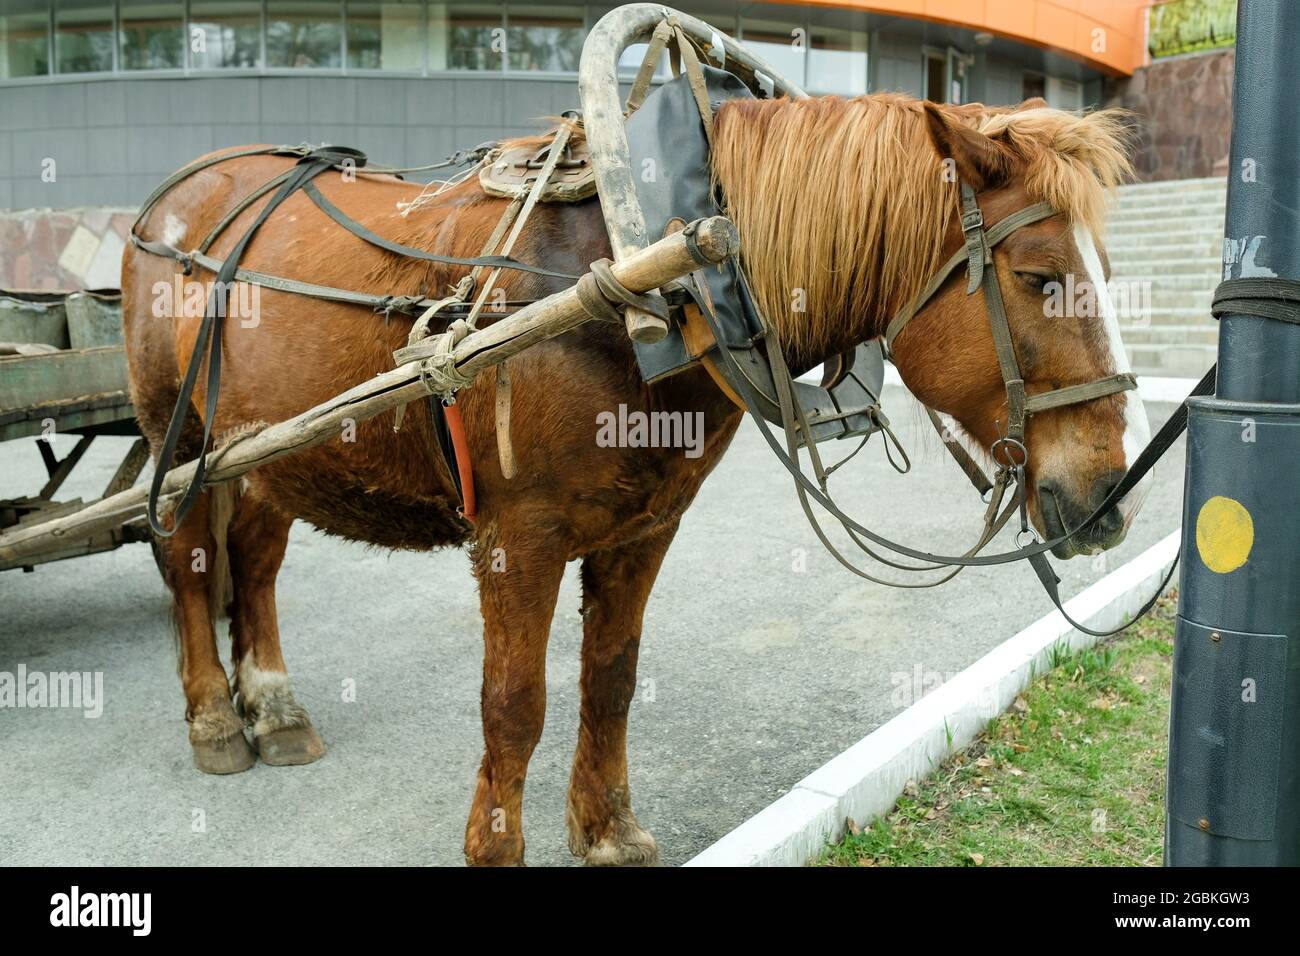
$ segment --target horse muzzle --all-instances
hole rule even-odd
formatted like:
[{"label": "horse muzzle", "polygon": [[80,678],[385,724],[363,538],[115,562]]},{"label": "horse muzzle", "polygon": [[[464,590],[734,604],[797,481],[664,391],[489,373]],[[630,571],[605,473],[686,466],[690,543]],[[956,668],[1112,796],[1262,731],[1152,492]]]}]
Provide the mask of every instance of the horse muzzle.
[{"label": "horse muzzle", "polygon": [[[1067,492],[1059,483],[1050,480],[1040,483],[1037,488],[1040,511],[1046,536],[1050,539],[1060,537],[1072,529],[1080,528],[1088,518],[1105,500],[1124,475],[1123,471],[1112,471],[1095,480],[1086,499],[1082,499]],[[1062,560],[1080,554],[1093,554],[1115,547],[1123,541],[1127,532],[1127,523],[1121,510],[1122,501],[1109,509],[1086,529],[1052,548],[1052,553]]]}]

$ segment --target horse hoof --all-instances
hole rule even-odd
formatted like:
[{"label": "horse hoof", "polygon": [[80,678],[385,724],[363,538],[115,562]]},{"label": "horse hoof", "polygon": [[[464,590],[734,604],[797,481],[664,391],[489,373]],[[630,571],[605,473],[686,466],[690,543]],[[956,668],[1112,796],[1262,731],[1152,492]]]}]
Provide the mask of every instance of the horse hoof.
[{"label": "horse hoof", "polygon": [[584,860],[586,866],[659,866],[659,858],[657,845],[653,837],[646,831],[641,830],[634,835],[624,834],[622,839],[617,841],[611,837],[605,837],[591,847],[585,855]]},{"label": "horse hoof", "polygon": [[326,753],[326,747],[313,726],[305,725],[274,730],[256,738],[258,752],[264,762],[273,766],[303,765],[316,761]]},{"label": "horse hoof", "polygon": [[208,774],[223,775],[238,773],[248,770],[256,761],[256,755],[241,731],[224,740],[192,742],[193,765],[200,771]]}]

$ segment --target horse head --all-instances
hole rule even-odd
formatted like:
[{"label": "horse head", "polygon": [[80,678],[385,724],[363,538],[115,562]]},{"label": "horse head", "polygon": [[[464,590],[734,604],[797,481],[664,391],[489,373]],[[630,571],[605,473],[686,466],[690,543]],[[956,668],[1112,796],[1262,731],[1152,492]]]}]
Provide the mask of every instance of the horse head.
[{"label": "horse head", "polygon": [[[987,452],[1015,429],[1011,391],[1019,379],[1031,409],[1015,453],[1004,442],[992,459],[998,465],[1024,463],[1031,521],[1050,539],[1077,528],[1109,494],[1150,437],[1146,416],[1131,379],[1108,282],[1108,261],[1100,239],[1108,191],[1129,173],[1125,125],[1116,110],[1077,116],[1033,101],[1013,110],[941,106],[889,94],[858,98],[735,104],[719,111],[714,170],[741,234],[743,253],[762,308],[796,366],[812,365],[857,341],[885,333],[891,319],[912,306],[890,349],[902,379],[919,400],[955,419],[966,442]],[[1150,475],[1083,533],[1053,549],[1062,558],[1112,547],[1122,541],[1149,487]],[[1015,228],[990,248],[995,290],[967,279],[972,220],[992,236],[1000,220],[1043,203],[1037,219]],[[990,298],[1000,298],[1011,348],[997,349]],[[962,261],[936,288],[926,289],[952,258]],[[1113,387],[1098,396],[1075,387],[1101,382]],[[754,163],[754,155],[776,155],[782,163]],[[963,216],[963,194],[977,207]],[[1059,406],[1048,395],[1070,396]]]}]

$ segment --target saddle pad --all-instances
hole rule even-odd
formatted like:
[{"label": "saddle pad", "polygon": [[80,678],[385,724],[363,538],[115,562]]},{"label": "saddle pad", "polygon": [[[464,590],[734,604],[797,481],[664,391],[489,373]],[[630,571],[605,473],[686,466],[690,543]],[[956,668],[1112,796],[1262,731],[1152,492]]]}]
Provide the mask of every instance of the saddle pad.
[{"label": "saddle pad", "polygon": [[[550,146],[549,142],[541,148],[526,146],[495,150],[486,157],[479,176],[481,188],[488,194],[511,199],[527,195],[545,162]],[[540,196],[542,203],[570,203],[584,200],[596,194],[594,170],[584,141],[571,142],[558,162]]]},{"label": "saddle pad", "polygon": [[[626,124],[633,173],[638,199],[645,218],[648,241],[661,239],[674,219],[689,221],[721,214],[710,183],[709,144],[685,73],[655,88]],[[733,263],[726,262],[715,268],[701,270],[726,345],[735,348],[748,348],[762,332],[759,320],[741,305]],[[684,341],[680,321],[673,321],[667,336],[655,344],[634,344],[642,377],[649,383],[691,366],[694,361]],[[704,65],[703,72],[711,103],[737,98],[752,98],[752,94],[740,79],[726,71]]]}]

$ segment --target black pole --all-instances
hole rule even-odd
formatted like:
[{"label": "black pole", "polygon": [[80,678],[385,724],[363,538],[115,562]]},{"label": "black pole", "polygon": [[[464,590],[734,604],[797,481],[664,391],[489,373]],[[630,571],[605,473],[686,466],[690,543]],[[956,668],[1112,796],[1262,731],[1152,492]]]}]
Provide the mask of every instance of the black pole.
[{"label": "black pole", "polygon": [[[1192,401],[1188,435],[1180,597],[1170,731],[1165,860],[1168,865],[1300,865],[1300,324],[1236,313],[1221,317],[1216,396]],[[1238,12],[1232,139],[1224,249],[1224,278],[1275,277],[1300,280],[1300,53],[1300,4],[1292,0],[1240,0]]]}]

